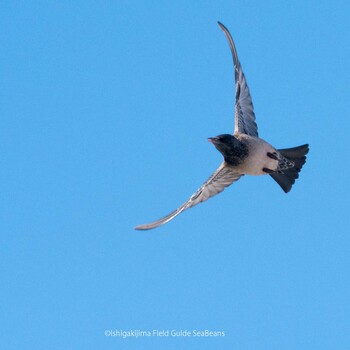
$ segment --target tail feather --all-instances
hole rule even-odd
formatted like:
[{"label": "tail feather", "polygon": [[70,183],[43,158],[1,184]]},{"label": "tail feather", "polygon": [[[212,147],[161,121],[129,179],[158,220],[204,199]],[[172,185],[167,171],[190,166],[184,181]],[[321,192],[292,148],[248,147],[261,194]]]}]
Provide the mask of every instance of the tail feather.
[{"label": "tail feather", "polygon": [[306,155],[309,150],[309,144],[287,149],[283,149],[277,150],[281,155],[294,163],[294,167],[286,169],[281,172],[276,172],[270,175],[280,186],[286,194],[290,191],[295,181],[299,177],[299,173],[306,160]]}]

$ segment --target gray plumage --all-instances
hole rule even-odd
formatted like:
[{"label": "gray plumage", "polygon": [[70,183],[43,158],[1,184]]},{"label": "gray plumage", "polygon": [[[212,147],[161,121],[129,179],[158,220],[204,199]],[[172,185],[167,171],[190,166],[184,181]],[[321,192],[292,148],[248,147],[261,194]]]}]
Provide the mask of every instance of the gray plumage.
[{"label": "gray plumage", "polygon": [[228,30],[222,23],[218,22],[219,27],[222,29],[229,43],[230,48],[232,55],[234,66],[236,89],[235,119],[235,124],[234,133],[243,133],[251,136],[258,137],[257,125],[255,121],[256,120],[252,101],[246,79],[239,61],[237,53],[234,42]]},{"label": "gray plumage", "polygon": [[221,192],[245,174],[254,175],[262,175],[269,174],[281,187],[286,193],[289,192],[306,160],[306,155],[309,149],[307,145],[286,149],[278,150],[262,139],[258,137],[257,125],[252,101],[246,79],[242,69],[232,37],[226,27],[218,21],[218,24],[223,31],[229,43],[234,64],[236,100],[235,107],[235,126],[233,135],[225,134],[207,139],[220,151],[224,158],[224,161],[214,173],[188,200],[175,210],[163,218],[151,223],[137,226],[135,229],[140,230],[148,230],[159,226],[168,222],[185,210],[194,206]]}]

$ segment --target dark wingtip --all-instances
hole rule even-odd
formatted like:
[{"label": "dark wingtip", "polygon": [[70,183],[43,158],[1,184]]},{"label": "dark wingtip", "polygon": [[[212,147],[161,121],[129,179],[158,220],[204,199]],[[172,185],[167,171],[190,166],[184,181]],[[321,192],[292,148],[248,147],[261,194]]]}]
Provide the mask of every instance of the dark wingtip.
[{"label": "dark wingtip", "polygon": [[149,228],[147,228],[146,225],[139,225],[135,227],[134,226],[134,230],[142,231],[147,230],[151,229]]},{"label": "dark wingtip", "polygon": [[219,21],[217,21],[217,23],[221,29],[226,29],[226,27]]}]

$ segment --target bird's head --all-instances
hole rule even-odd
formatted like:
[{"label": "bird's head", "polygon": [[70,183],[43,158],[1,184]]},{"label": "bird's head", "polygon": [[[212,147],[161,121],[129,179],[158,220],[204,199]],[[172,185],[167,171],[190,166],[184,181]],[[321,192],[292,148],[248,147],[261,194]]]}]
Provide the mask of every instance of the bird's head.
[{"label": "bird's head", "polygon": [[236,139],[233,135],[227,134],[223,134],[215,137],[212,137],[208,138],[208,141],[214,144],[214,145],[222,154],[225,157],[231,154],[234,148],[239,146],[240,141]]}]

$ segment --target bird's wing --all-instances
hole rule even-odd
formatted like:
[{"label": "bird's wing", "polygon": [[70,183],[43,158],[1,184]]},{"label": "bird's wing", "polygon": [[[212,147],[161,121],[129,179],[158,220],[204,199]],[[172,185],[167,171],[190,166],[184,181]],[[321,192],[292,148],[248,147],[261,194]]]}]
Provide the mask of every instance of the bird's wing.
[{"label": "bird's wing", "polygon": [[239,179],[243,175],[236,172],[231,168],[226,166],[224,161],[220,166],[215,172],[189,199],[178,208],[163,218],[154,222],[147,224],[140,225],[134,228],[137,230],[146,230],[155,228],[170,221],[183,211],[196,205],[201,202],[205,201],[211,197],[223,191],[225,187],[227,187]]},{"label": "bird's wing", "polygon": [[239,61],[237,53],[234,42],[229,31],[222,23],[218,22],[218,24],[223,31],[229,43],[233,59],[235,75],[236,91],[235,118],[235,126],[234,133],[244,133],[251,136],[258,137],[257,125],[255,121],[256,120],[252,101],[246,79]]}]

